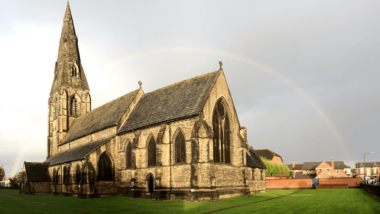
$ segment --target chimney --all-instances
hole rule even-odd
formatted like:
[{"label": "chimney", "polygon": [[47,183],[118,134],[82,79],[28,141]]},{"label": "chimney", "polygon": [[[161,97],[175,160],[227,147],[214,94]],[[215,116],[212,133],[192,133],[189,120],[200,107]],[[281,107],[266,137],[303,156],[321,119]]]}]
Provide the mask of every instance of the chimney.
[{"label": "chimney", "polygon": [[331,157],[331,166],[334,170],[334,159],[335,158]]},{"label": "chimney", "polygon": [[292,162],[292,168],[296,167],[295,166],[295,162]]}]

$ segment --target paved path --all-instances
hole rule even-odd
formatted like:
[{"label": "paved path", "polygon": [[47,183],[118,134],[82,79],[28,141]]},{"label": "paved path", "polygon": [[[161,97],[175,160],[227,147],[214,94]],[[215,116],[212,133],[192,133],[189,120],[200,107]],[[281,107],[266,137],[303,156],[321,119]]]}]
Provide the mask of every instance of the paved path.
[{"label": "paved path", "polygon": [[300,190],[295,192],[294,192],[290,194],[277,197],[264,200],[260,201],[257,201],[245,204],[229,207],[221,209],[208,212],[202,214],[204,214],[213,213],[221,211],[235,208],[243,206],[252,204],[257,203],[263,202],[276,199],[292,195],[293,194],[295,194],[302,191],[303,189]]},{"label": "paved path", "polygon": [[30,201],[27,200],[14,197],[2,194],[0,194],[0,195],[11,198],[18,200],[19,200],[32,203],[36,204],[50,207],[63,210],[72,212],[84,214],[88,214],[88,213],[72,210],[68,209],[55,206],[44,204],[36,202]]}]

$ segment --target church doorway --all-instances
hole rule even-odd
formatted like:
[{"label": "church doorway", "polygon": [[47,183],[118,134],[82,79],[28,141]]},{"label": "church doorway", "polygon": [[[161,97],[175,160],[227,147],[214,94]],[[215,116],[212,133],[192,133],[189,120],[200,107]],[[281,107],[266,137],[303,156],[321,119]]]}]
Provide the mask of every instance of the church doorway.
[{"label": "church doorway", "polygon": [[153,187],[154,189],[153,182],[153,177],[150,173],[148,180],[148,190],[151,195],[153,192]]}]

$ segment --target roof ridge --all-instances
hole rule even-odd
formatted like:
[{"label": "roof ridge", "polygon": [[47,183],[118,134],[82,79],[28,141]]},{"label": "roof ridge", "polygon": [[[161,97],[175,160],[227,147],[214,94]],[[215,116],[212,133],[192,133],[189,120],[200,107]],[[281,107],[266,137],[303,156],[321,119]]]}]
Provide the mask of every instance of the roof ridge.
[{"label": "roof ridge", "polygon": [[215,71],[200,75],[193,77],[177,82],[171,84],[157,89],[153,91],[147,93],[144,95],[147,95],[157,91],[163,89],[174,86],[178,84],[182,83],[186,81],[192,80],[193,79],[202,77],[208,75],[213,74],[211,73],[222,72],[219,70],[217,71]]}]

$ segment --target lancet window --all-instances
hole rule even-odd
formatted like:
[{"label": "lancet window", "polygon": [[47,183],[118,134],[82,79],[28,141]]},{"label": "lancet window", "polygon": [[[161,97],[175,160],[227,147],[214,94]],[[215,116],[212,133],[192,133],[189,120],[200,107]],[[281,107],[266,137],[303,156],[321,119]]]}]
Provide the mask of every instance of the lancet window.
[{"label": "lancet window", "polygon": [[78,103],[76,99],[74,97],[71,102],[71,113],[72,115],[76,115],[78,112]]},{"label": "lancet window", "polygon": [[156,164],[156,144],[153,137],[151,137],[148,144],[148,166],[155,166]]},{"label": "lancet window", "polygon": [[131,168],[132,166],[132,147],[130,142],[127,143],[126,156],[126,166],[127,168]]},{"label": "lancet window", "polygon": [[113,178],[112,173],[113,175],[113,167],[112,162],[110,158],[106,152],[104,152],[101,156],[99,160],[98,167],[99,173],[99,177],[98,175],[99,180],[107,181],[108,180],[112,180]]},{"label": "lancet window", "polygon": [[75,173],[76,183],[79,184],[81,180],[81,171],[80,166],[78,163],[76,166]]},{"label": "lancet window", "polygon": [[175,159],[177,163],[182,162],[186,162],[186,151],[185,142],[185,138],[182,132],[180,130],[176,137],[175,142]]},{"label": "lancet window", "polygon": [[221,162],[230,163],[230,119],[225,106],[220,99],[216,104],[214,109],[213,116],[213,139],[214,161],[217,162]]}]

